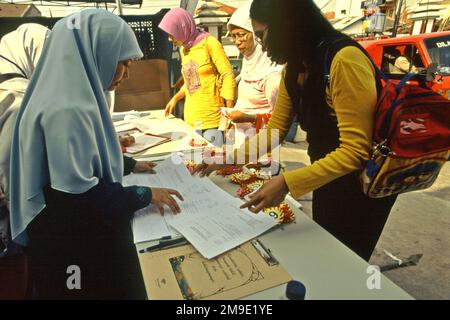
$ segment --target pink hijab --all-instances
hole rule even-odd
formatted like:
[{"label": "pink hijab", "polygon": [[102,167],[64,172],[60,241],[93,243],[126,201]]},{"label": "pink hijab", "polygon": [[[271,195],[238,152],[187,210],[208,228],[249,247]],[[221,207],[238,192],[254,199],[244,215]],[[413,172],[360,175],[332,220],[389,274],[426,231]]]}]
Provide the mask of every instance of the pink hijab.
[{"label": "pink hijab", "polygon": [[174,8],[169,11],[163,18],[159,25],[160,29],[177,39],[183,42],[183,46],[185,49],[189,49],[198,43],[208,35],[208,33],[200,30],[197,28],[193,18],[187,11],[181,8]]}]

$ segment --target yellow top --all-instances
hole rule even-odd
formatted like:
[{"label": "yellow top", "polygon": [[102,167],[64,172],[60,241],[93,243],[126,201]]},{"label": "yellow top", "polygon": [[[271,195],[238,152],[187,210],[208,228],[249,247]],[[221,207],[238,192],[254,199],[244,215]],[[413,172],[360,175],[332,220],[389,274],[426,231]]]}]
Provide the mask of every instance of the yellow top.
[{"label": "yellow top", "polygon": [[[330,71],[331,81],[330,86],[326,90],[326,96],[327,102],[336,114],[340,136],[340,144],[337,149],[309,166],[283,173],[287,185],[292,195],[296,198],[328,183],[335,179],[354,171],[361,170],[365,161],[369,158],[371,146],[375,107],[377,99],[377,94],[375,78],[375,71],[369,59],[357,47],[349,46],[338,51],[332,62]],[[286,136],[295,113],[284,83],[285,69],[283,75],[274,111],[268,125],[267,139],[270,143],[270,129],[279,129],[280,142]],[[245,155],[248,160],[248,143],[237,152]],[[257,142],[250,140],[251,145]],[[268,151],[271,148],[269,143]]]},{"label": "yellow top", "polygon": [[188,50],[181,50],[182,64],[182,72],[185,84],[182,89],[185,91],[185,99],[184,120],[190,125],[199,129],[204,129],[219,127],[220,117],[219,108],[224,106],[223,99],[230,100],[234,100],[236,84],[230,63],[220,42],[212,36],[208,36]]}]

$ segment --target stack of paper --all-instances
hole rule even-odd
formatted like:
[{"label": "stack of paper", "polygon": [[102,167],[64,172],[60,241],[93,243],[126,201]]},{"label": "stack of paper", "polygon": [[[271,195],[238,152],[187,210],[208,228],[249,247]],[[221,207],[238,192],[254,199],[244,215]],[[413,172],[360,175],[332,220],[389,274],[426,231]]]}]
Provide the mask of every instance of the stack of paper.
[{"label": "stack of paper", "polygon": [[171,140],[170,137],[158,135],[155,135],[149,132],[147,127],[144,126],[138,122],[134,121],[130,121],[122,120],[114,123],[115,129],[119,137],[125,136],[129,135],[134,137],[135,142],[132,144],[126,147],[126,153],[135,154],[169,141]]},{"label": "stack of paper", "polygon": [[135,237],[135,242],[140,242],[158,239],[164,236],[174,236],[179,232],[205,257],[209,259],[227,251],[249,240],[254,238],[278,224],[273,218],[263,214],[254,214],[246,210],[242,210],[238,207],[243,203],[238,199],[233,197],[221,189],[207,178],[201,178],[197,176],[191,176],[181,158],[176,154],[156,166],[157,175],[141,174],[134,174],[124,178],[124,185],[135,185],[172,188],[180,192],[184,196],[185,202],[178,201],[182,212],[174,216],[167,207],[164,216],[160,215],[156,207],[152,205],[136,213],[133,223],[133,230]]},{"label": "stack of paper", "polygon": [[136,133],[131,134],[135,139],[135,143],[134,143],[126,148],[126,152],[132,154],[138,153],[145,150],[156,146],[166,142],[170,141],[170,138],[143,133],[134,132]]},{"label": "stack of paper", "polygon": [[147,116],[151,114],[151,112],[149,111],[140,112],[135,110],[130,110],[132,111],[120,112],[113,112],[112,116],[112,120],[114,121],[118,121],[123,120],[128,116],[131,117],[135,117],[135,118]]}]

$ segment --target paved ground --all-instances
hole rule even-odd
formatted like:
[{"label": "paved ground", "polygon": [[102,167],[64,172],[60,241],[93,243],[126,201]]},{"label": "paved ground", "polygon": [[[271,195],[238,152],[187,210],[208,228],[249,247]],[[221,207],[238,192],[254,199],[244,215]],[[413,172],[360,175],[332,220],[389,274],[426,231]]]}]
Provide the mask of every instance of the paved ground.
[{"label": "paved ground", "polygon": [[[447,163],[434,185],[427,190],[408,193],[400,195],[391,213],[382,235],[371,258],[370,263],[385,267],[393,266],[396,262],[389,254],[403,260],[415,255],[421,258],[415,266],[392,269],[383,273],[395,283],[417,299],[450,299],[450,163]],[[291,169],[307,165],[309,161],[307,156],[305,143],[285,143],[281,149],[281,159],[286,168]],[[301,199],[306,214],[311,215],[311,195],[305,195]]]}]

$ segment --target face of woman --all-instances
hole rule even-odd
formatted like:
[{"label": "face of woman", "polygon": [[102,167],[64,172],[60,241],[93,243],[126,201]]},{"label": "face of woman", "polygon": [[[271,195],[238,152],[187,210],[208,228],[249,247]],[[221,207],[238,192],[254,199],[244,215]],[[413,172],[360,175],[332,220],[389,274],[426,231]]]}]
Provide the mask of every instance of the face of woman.
[{"label": "face of woman", "polygon": [[252,19],[252,25],[255,36],[255,41],[261,45],[264,52],[267,51],[267,39],[268,25]]},{"label": "face of woman", "polygon": [[120,84],[121,83],[123,79],[128,79],[130,74],[130,68],[132,61],[131,59],[127,59],[129,60],[120,61],[116,67],[116,71],[110,86],[109,86],[108,90],[111,91],[115,90]]},{"label": "face of woman", "polygon": [[183,43],[182,41],[175,38],[171,35],[169,35],[169,41],[171,42],[178,47],[182,47]]},{"label": "face of woman", "polygon": [[253,37],[253,33],[244,29],[236,27],[235,27],[231,29],[230,33],[231,37],[241,54],[245,56],[249,56],[250,55],[254,52],[255,48],[254,38]]}]

